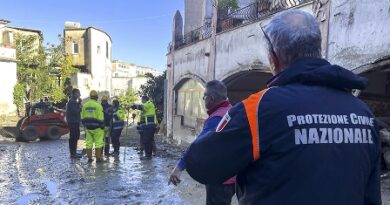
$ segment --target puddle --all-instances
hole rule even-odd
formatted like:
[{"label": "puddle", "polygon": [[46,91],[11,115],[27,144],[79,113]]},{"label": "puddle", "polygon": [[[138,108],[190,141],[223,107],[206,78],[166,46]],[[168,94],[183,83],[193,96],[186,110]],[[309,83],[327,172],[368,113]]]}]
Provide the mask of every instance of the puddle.
[{"label": "puddle", "polygon": [[28,205],[30,201],[37,199],[40,197],[40,194],[34,193],[29,193],[31,194],[27,194],[22,196],[18,198],[17,203],[19,205]]},{"label": "puddle", "polygon": [[53,182],[49,180],[43,180],[42,183],[46,184],[46,186],[48,190],[50,195],[54,197],[56,196],[58,189],[57,190],[57,185]]}]

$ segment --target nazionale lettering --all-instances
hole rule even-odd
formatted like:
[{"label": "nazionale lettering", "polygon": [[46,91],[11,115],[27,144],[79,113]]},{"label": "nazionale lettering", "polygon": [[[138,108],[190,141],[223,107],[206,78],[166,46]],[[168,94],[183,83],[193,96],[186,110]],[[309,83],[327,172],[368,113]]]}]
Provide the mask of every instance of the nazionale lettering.
[{"label": "nazionale lettering", "polygon": [[370,129],[352,128],[343,128],[345,129],[339,128],[305,128],[301,129],[294,129],[295,139],[295,145],[317,144],[321,144],[334,143],[339,144],[343,143],[348,144],[373,144],[372,133]]}]

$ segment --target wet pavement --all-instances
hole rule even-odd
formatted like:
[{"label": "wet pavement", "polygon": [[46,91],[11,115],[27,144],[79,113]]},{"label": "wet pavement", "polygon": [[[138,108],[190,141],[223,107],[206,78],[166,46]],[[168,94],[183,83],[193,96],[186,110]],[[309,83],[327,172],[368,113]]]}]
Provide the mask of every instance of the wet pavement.
[{"label": "wet pavement", "polygon": [[382,204],[385,205],[390,205],[390,172],[387,173],[382,175],[382,181],[381,185],[382,191]]},{"label": "wet pavement", "polygon": [[[11,140],[3,140],[0,146],[0,204],[92,204],[179,204],[190,205],[205,204],[205,195],[204,186],[197,183],[188,176],[186,172],[183,172],[181,184],[177,187],[167,185],[167,179],[180,153],[180,149],[175,149],[166,145],[159,144],[159,153],[151,160],[141,160],[134,147],[136,141],[126,142],[130,147],[122,147],[120,156],[116,158],[107,158],[105,163],[98,164],[94,162],[88,165],[86,157],[80,160],[71,160],[68,156],[68,145],[66,139],[54,141],[40,141],[29,143],[16,143]],[[383,194],[383,204],[390,205],[390,175],[385,175],[382,184]]]},{"label": "wet pavement", "polygon": [[130,147],[126,149],[121,147],[121,155],[116,158],[108,158],[106,162],[101,164],[88,164],[85,158],[80,160],[71,160],[68,156],[67,143],[66,139],[56,141],[45,141],[29,143],[0,144],[0,151],[0,174],[0,204],[204,204],[204,187],[191,180],[187,174],[183,173],[183,182],[177,187],[167,185],[167,179],[176,159],[157,156],[151,160],[141,160],[135,149]]}]

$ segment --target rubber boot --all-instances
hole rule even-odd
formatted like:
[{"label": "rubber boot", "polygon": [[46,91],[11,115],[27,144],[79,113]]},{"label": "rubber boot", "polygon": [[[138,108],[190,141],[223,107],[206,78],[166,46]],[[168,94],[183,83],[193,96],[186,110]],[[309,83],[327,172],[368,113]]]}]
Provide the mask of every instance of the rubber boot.
[{"label": "rubber boot", "polygon": [[92,149],[86,149],[86,153],[88,158],[88,161],[89,163],[93,161],[92,156]]},{"label": "rubber boot", "polygon": [[109,156],[110,155],[109,151],[110,147],[110,141],[109,137],[105,137],[104,153],[105,156]]},{"label": "rubber boot", "polygon": [[103,161],[102,158],[102,154],[103,148],[96,148],[95,150],[96,162],[102,162]]}]

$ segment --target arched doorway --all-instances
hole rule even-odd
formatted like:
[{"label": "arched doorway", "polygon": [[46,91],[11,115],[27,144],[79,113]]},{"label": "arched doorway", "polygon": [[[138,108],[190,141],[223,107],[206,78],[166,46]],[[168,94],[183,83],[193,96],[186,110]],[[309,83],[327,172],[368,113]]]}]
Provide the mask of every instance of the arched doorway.
[{"label": "arched doorway", "polygon": [[383,69],[374,69],[361,74],[359,75],[365,77],[369,80],[368,87],[359,94],[359,98],[366,102],[376,117],[390,117],[390,72]]},{"label": "arched doorway", "polygon": [[203,119],[208,118],[204,107],[204,103],[202,97],[205,89],[203,84],[199,81],[194,79],[185,79],[179,84],[175,90],[176,102],[176,115],[182,116],[182,125],[195,128],[197,125],[197,119]]},{"label": "arched doorway", "polygon": [[388,66],[379,67],[370,70],[359,75],[367,78],[369,81],[369,85],[365,90],[361,91],[358,97],[364,101],[368,105],[375,116],[380,129],[381,129],[380,135],[382,144],[382,170],[390,170],[390,65],[386,65]]},{"label": "arched doorway", "polygon": [[267,81],[273,77],[271,73],[258,70],[252,70],[250,71],[245,71],[239,72],[223,80],[228,89],[228,97],[231,103],[234,104],[238,103],[252,94],[258,92],[266,87]]}]

